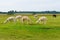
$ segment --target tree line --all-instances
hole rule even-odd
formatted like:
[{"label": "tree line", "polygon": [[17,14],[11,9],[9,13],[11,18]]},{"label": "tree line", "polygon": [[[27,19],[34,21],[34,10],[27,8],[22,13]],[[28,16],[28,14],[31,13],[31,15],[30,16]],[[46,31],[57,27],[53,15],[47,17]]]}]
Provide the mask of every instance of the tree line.
[{"label": "tree line", "polygon": [[27,13],[38,14],[60,14],[60,12],[58,11],[17,11],[11,10],[7,12],[0,12],[0,14],[10,14],[8,15],[19,13]]}]

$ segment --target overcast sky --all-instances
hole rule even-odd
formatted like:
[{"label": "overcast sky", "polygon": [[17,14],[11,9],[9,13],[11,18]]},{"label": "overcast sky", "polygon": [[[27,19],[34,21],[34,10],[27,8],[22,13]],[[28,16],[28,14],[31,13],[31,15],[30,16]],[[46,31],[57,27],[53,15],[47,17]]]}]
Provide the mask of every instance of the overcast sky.
[{"label": "overcast sky", "polygon": [[56,10],[56,11],[60,11],[60,0],[0,0],[0,11],[6,11],[11,10],[24,11],[49,11],[47,10],[51,11]]}]

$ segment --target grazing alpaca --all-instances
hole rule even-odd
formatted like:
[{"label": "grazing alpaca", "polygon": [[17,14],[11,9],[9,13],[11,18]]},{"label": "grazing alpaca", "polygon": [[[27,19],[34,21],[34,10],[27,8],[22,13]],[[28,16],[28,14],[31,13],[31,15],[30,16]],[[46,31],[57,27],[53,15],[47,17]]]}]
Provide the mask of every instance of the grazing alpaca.
[{"label": "grazing alpaca", "polygon": [[36,23],[43,22],[43,24],[46,24],[47,18],[44,16],[40,17],[36,22]]},{"label": "grazing alpaca", "polygon": [[18,22],[18,18],[20,20],[22,17],[23,16],[19,15],[15,17]]},{"label": "grazing alpaca", "polygon": [[9,17],[3,22],[6,23],[12,20],[15,22],[16,22],[16,21],[15,17],[11,16],[12,17]]},{"label": "grazing alpaca", "polygon": [[34,18],[37,19],[38,17],[37,13],[36,15],[35,13]]},{"label": "grazing alpaca", "polygon": [[56,15],[54,13],[53,17],[56,18]]},{"label": "grazing alpaca", "polygon": [[23,16],[20,15],[16,16],[16,19],[18,19],[22,17]]},{"label": "grazing alpaca", "polygon": [[31,19],[27,16],[23,16],[21,19],[22,24],[24,21],[27,21],[27,25],[28,23],[32,23]]}]

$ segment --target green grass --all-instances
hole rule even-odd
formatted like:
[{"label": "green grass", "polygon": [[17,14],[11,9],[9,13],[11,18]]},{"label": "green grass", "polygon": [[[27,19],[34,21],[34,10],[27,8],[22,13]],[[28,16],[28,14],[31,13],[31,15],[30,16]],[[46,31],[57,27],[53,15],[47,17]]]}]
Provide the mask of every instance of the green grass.
[{"label": "green grass", "polygon": [[[28,24],[24,23],[26,24],[21,24],[21,22],[19,21],[15,23],[13,22],[9,22],[5,24],[1,24],[5,19],[6,21],[7,16],[8,17],[12,15],[0,15],[0,40],[60,40],[60,16],[57,16],[56,20],[55,18],[54,20],[52,16],[47,16],[49,15],[45,16],[48,18],[47,24],[41,24],[43,23],[37,24],[35,22],[36,20],[32,17],[34,16],[29,16],[33,21],[34,22],[33,25]],[[38,17],[40,17],[39,15]]]}]

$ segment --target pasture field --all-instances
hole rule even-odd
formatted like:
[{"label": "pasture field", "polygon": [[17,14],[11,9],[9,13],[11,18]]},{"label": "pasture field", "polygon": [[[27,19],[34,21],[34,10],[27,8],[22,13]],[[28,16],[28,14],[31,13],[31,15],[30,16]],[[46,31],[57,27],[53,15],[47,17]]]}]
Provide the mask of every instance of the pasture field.
[{"label": "pasture field", "polygon": [[[2,15],[4,14],[0,15],[0,40],[60,40],[60,15],[56,15],[58,16],[55,18],[52,17],[52,15],[45,15],[48,19],[47,24],[41,24],[43,23],[38,24],[34,23],[36,22],[36,19],[34,19],[33,15],[26,15],[30,17],[33,22],[32,24],[26,24],[26,21],[23,25],[21,22],[22,21],[17,21],[16,23],[12,22],[12,21],[5,24],[1,24],[6,20],[7,17],[12,16],[17,16],[15,15]],[[38,18],[41,16],[43,15],[39,15]]]}]

